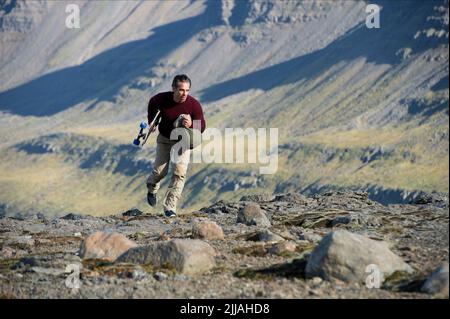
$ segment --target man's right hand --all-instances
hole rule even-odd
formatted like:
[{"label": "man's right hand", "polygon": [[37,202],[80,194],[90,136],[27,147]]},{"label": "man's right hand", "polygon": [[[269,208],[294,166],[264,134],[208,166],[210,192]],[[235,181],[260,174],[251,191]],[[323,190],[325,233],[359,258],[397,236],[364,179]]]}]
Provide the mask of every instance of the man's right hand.
[{"label": "man's right hand", "polygon": [[187,128],[190,128],[192,124],[192,119],[190,115],[188,114],[183,114],[182,117],[183,118],[182,125]]}]

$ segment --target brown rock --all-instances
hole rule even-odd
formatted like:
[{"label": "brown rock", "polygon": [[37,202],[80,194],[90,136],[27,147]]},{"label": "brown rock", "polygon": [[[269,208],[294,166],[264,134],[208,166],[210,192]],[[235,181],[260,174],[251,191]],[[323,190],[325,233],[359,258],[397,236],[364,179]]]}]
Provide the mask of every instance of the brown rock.
[{"label": "brown rock", "polygon": [[80,257],[84,259],[103,259],[111,261],[115,261],[118,257],[130,249],[135,247],[138,245],[127,238],[123,235],[115,232],[114,233],[96,232],[86,238],[81,245],[80,250]]},{"label": "brown rock", "polygon": [[222,228],[216,223],[212,221],[202,221],[194,223],[192,230],[192,234],[193,238],[197,239],[212,240],[223,240],[224,238],[224,234]]},{"label": "brown rock", "polygon": [[296,244],[292,242],[288,241],[284,241],[284,242],[277,243],[272,245],[269,250],[270,255],[271,254],[278,255],[282,255],[288,253],[292,253],[296,251]]},{"label": "brown rock", "polygon": [[261,209],[259,205],[256,203],[250,203],[240,210],[237,217],[237,223],[243,223],[247,225],[253,225],[265,227],[270,227],[271,225],[270,221]]},{"label": "brown rock", "polygon": [[284,238],[272,232],[267,229],[264,229],[258,233],[258,237],[259,241],[270,242],[279,242],[284,241]]}]

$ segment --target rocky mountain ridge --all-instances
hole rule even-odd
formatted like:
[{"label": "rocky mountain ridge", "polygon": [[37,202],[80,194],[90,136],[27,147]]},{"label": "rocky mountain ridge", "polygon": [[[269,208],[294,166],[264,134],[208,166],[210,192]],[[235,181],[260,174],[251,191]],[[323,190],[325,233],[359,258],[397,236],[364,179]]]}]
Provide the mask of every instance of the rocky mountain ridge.
[{"label": "rocky mountain ridge", "polygon": [[[236,202],[218,202],[211,206],[170,219],[157,215],[148,215],[134,208],[121,214],[102,217],[71,214],[50,220],[41,214],[24,218],[0,218],[0,295],[4,298],[435,298],[448,297],[448,199],[436,198],[423,198],[415,204],[385,206],[370,200],[365,192],[330,192],[309,197],[294,193],[272,196],[263,194],[247,196]],[[434,206],[439,201],[444,207]],[[373,271],[382,271],[377,276]]]}]

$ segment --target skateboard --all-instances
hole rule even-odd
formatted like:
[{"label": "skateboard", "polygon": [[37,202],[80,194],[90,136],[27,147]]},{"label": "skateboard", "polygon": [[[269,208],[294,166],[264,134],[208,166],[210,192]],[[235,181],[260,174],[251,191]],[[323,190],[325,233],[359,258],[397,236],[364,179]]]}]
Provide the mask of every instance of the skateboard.
[{"label": "skateboard", "polygon": [[141,122],[139,128],[140,126],[139,132],[137,136],[138,137],[133,140],[133,145],[143,147],[147,141],[149,136],[153,131],[154,129],[159,123],[161,115],[159,110],[153,121],[149,124],[145,122]]}]

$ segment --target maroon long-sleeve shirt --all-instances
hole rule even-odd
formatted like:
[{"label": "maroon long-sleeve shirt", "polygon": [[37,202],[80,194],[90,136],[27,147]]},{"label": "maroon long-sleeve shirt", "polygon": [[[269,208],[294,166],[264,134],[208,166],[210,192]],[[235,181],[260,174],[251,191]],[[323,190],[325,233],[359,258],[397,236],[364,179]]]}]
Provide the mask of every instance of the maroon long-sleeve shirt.
[{"label": "maroon long-sleeve shirt", "polygon": [[[160,110],[161,118],[158,128],[160,133],[167,138],[170,138],[170,133],[174,128],[173,124],[180,114],[189,114],[193,120],[201,120],[201,132],[203,133],[206,126],[201,105],[196,99],[188,95],[186,101],[182,103],[178,103],[173,100],[173,92],[168,92],[163,92],[156,95],[151,98],[148,104],[148,123],[152,122],[156,115],[158,110]],[[192,123],[191,128],[194,127]]]}]

